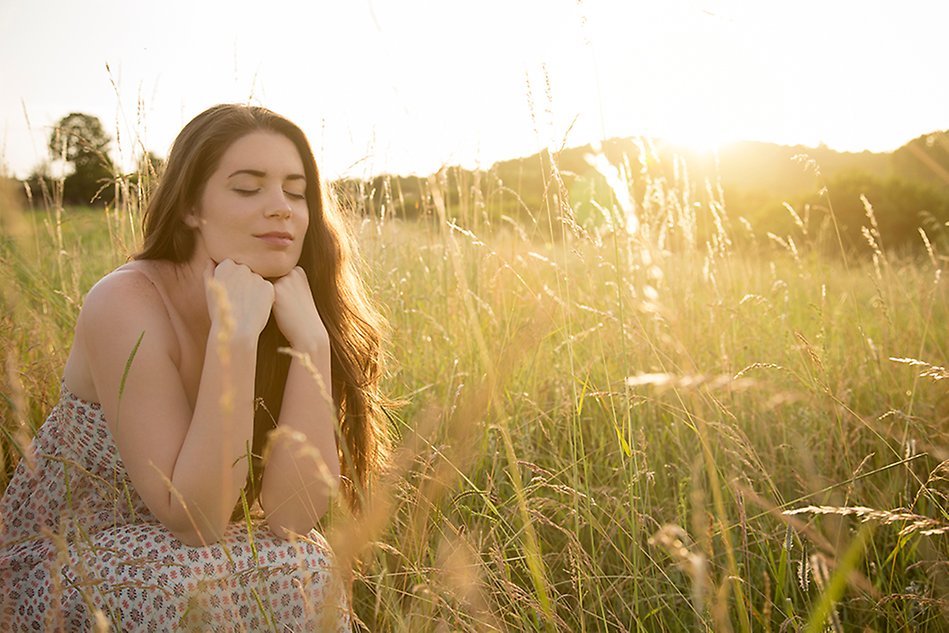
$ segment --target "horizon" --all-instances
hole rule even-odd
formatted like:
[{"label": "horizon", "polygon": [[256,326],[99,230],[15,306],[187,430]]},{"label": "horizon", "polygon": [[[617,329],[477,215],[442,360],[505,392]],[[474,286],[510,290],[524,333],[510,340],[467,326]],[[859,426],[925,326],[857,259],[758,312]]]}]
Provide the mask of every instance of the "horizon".
[{"label": "horizon", "polygon": [[[756,139],[744,139],[730,140],[708,146],[701,146],[678,142],[671,139],[644,135],[611,136],[607,138],[590,140],[558,148],[540,147],[530,153],[522,153],[515,156],[499,157],[486,166],[476,159],[467,163],[444,163],[429,171],[380,171],[361,175],[343,174],[339,176],[324,176],[330,181],[350,179],[357,179],[369,180],[374,178],[387,176],[400,178],[425,177],[446,168],[458,168],[471,171],[488,171],[499,163],[526,160],[548,149],[554,152],[572,150],[617,141],[647,140],[651,143],[661,145],[676,151],[689,152],[700,155],[717,154],[732,146],[756,144],[795,149],[831,151],[840,154],[870,154],[883,155],[890,154],[917,139],[939,134],[949,134],[949,128],[921,133],[889,149],[842,149],[825,144],[785,143]],[[7,173],[4,159],[0,154],[0,176],[12,177],[17,180],[26,180],[30,174]],[[163,155],[146,147],[154,155],[162,160],[167,159],[167,151]],[[133,166],[122,173],[133,173]]]}]

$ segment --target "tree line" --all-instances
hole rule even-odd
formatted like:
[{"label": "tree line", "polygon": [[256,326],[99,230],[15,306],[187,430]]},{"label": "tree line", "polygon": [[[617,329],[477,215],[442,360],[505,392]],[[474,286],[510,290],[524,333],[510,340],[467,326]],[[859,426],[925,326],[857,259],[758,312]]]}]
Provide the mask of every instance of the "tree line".
[{"label": "tree line", "polygon": [[[647,212],[655,196],[673,196],[663,204],[721,204],[736,222],[739,218],[761,234],[796,235],[801,240],[834,226],[835,240],[827,246],[866,252],[867,240],[863,227],[875,221],[887,249],[915,252],[925,247],[918,230],[922,228],[931,242],[949,248],[949,135],[948,131],[920,136],[892,153],[853,153],[752,142],[733,144],[712,155],[641,139],[609,139],[595,148],[588,145],[499,162],[486,170],[445,169],[440,174],[440,191],[451,215],[470,228],[485,229],[517,222],[540,228],[538,237],[543,239],[560,233],[558,216],[569,215],[577,230],[602,230],[605,210],[616,204],[616,180],[590,157],[600,153],[608,162],[607,170],[619,175],[641,213]],[[59,120],[47,140],[50,156],[68,166],[64,179],[51,178],[48,162],[37,168],[24,184],[33,207],[60,196],[62,205],[87,206],[113,203],[117,182],[137,191],[158,180],[163,162],[151,152],[143,151],[133,172],[121,174],[110,156],[112,140],[96,116],[72,112]],[[435,214],[429,177],[380,175],[369,180],[344,180],[333,183],[338,193],[360,212],[414,220]],[[698,225],[697,231],[713,231],[713,227]]]}]

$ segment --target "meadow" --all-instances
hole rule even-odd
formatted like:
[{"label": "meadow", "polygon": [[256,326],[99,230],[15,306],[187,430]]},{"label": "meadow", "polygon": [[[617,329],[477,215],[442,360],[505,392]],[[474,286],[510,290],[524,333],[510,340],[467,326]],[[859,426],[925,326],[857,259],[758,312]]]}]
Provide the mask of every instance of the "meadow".
[{"label": "meadow", "polygon": [[[581,192],[567,191],[553,159],[542,166],[547,190],[542,206],[513,217],[489,213],[498,200],[517,200],[517,190],[451,180],[450,169],[423,181],[419,213],[410,220],[392,213],[391,200],[357,188],[343,191],[368,285],[390,324],[385,391],[405,404],[389,413],[395,443],[391,471],[378,486],[366,515],[355,519],[335,510],[322,525],[342,562],[352,566],[353,608],[360,631],[940,631],[949,628],[949,309],[945,275],[949,233],[920,234],[920,254],[889,252],[868,199],[864,250],[838,248],[832,208],[822,224],[807,224],[790,208],[792,231],[785,235],[762,235],[725,205],[717,188],[643,173],[636,180],[600,162],[608,194],[595,219],[577,217]],[[0,211],[0,331],[3,486],[23,446],[58,399],[60,377],[84,292],[137,248],[142,197],[118,185],[116,203],[103,209],[63,209],[55,200],[21,212],[9,200]]]}]

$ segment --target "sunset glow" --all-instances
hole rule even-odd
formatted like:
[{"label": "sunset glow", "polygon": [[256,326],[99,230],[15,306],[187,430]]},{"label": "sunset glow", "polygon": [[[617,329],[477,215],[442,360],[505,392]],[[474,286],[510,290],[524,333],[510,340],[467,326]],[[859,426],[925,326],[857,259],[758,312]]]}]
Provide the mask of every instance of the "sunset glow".
[{"label": "sunset glow", "polygon": [[69,111],[87,111],[100,117],[119,137],[119,162],[126,165],[142,146],[163,155],[179,126],[209,104],[250,99],[302,121],[330,175],[431,171],[443,164],[483,165],[532,152],[543,146],[576,145],[611,136],[649,135],[703,148],[741,139],[812,145],[823,143],[840,150],[891,150],[922,133],[949,128],[949,87],[936,79],[943,54],[937,29],[949,19],[949,10],[941,3],[856,2],[773,4],[701,0],[656,3],[537,1],[510,3],[493,0],[478,4],[412,2],[306,3],[280,2],[266,7],[245,0],[226,4],[169,2],[167,9],[116,2],[99,3],[94,12],[69,2],[5,3],[0,9],[0,59],[5,70],[0,105],[3,162],[21,177],[43,159],[48,126]]}]

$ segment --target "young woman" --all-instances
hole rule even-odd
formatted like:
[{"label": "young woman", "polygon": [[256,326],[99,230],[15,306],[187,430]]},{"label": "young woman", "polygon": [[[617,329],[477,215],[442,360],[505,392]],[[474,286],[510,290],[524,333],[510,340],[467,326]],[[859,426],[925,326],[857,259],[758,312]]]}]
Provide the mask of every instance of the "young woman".
[{"label": "young woman", "polygon": [[[96,610],[122,631],[172,630],[179,626],[218,630],[346,630],[349,619],[345,596],[326,541],[314,529],[340,485],[354,503],[385,454],[379,390],[381,320],[368,302],[351,263],[345,229],[322,184],[310,145],[298,126],[264,108],[223,104],[200,114],[179,133],[144,219],[144,248],[136,257],[99,281],[86,296],[63,377],[62,396],[17,469],[0,504],[0,630],[89,630]],[[248,521],[256,506],[266,520]]]}]

